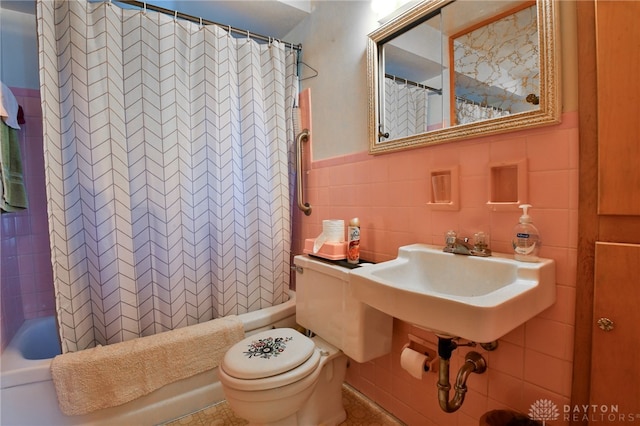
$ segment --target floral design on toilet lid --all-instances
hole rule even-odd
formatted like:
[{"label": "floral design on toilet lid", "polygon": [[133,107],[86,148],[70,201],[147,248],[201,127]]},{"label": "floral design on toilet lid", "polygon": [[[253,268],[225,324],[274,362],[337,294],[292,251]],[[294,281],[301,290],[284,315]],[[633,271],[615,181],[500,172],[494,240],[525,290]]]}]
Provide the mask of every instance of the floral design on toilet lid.
[{"label": "floral design on toilet lid", "polygon": [[315,350],[315,343],[309,338],[291,328],[277,328],[259,332],[245,338],[231,347],[226,353],[221,364],[222,369],[230,376],[239,379],[260,379],[268,377],[272,377],[296,368],[311,358]]},{"label": "floral design on toilet lid", "polygon": [[272,357],[276,357],[285,351],[287,343],[293,339],[293,337],[275,337],[277,338],[271,336],[251,342],[248,346],[248,350],[243,353],[249,358],[256,357],[264,358],[268,359]]}]

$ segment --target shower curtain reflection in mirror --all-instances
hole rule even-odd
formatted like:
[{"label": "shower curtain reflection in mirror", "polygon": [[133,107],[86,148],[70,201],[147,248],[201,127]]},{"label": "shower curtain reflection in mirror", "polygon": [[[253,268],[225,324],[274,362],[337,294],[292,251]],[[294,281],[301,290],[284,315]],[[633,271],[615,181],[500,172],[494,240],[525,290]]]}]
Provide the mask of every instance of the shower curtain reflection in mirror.
[{"label": "shower curtain reflection in mirror", "polygon": [[427,131],[429,123],[428,119],[429,97],[429,90],[418,86],[409,84],[400,80],[396,80],[392,78],[386,77],[384,81],[384,111],[383,126],[384,132],[389,134],[388,139],[395,139],[413,135],[418,133],[422,133]]},{"label": "shower curtain reflection in mirror", "polygon": [[462,99],[456,99],[456,123],[460,125],[488,119],[506,116],[510,114],[510,112],[496,107],[481,105]]},{"label": "shower curtain reflection in mirror", "polygon": [[37,13],[49,221],[58,319],[64,352],[118,342],[202,322],[223,315],[238,314],[285,302],[289,283],[290,217],[291,212],[290,161],[293,156],[292,103],[295,90],[295,53],[285,49],[282,43],[261,44],[246,38],[234,38],[217,26],[203,26],[150,11],[124,10],[109,2],[37,1]]}]

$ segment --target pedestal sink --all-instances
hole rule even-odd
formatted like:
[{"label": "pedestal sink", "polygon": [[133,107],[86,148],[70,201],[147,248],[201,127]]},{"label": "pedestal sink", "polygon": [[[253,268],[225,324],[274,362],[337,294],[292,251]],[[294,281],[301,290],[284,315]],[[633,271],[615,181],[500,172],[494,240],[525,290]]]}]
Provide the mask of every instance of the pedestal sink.
[{"label": "pedestal sink", "polygon": [[556,293],[555,262],[550,259],[541,259],[535,263],[517,261],[510,255],[495,253],[490,257],[467,256],[443,252],[442,247],[423,244],[415,244],[400,247],[396,259],[351,270],[350,282],[352,294],[356,299],[389,315],[442,335],[463,338],[480,343],[487,343],[498,339],[555,303]]}]

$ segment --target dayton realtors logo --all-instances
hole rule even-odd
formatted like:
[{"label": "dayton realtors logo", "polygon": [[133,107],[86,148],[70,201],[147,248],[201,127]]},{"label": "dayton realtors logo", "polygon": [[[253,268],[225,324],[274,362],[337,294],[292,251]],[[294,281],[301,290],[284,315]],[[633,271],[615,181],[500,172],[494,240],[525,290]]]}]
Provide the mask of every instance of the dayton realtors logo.
[{"label": "dayton realtors logo", "polygon": [[531,405],[529,412],[529,417],[533,420],[537,420],[542,421],[543,426],[545,425],[547,421],[557,420],[560,416],[557,406],[551,401],[546,399],[540,399]]},{"label": "dayton realtors logo", "polygon": [[[589,405],[569,405],[565,404],[562,408],[562,420],[565,421],[597,423],[604,423],[608,422],[614,424],[636,422],[640,423],[640,413],[621,413],[619,409],[618,405],[599,405],[595,404]],[[543,426],[548,421],[557,420],[561,418],[560,412],[557,405],[550,400],[546,399],[539,399],[531,405],[529,412],[529,417],[533,420],[542,421]]]}]

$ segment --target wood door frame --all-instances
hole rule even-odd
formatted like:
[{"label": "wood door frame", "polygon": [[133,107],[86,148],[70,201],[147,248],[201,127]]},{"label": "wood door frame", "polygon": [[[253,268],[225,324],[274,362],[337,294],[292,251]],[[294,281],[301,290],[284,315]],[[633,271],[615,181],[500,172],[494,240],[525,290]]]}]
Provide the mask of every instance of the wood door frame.
[{"label": "wood door frame", "polygon": [[[590,398],[592,334],[594,289],[595,246],[598,236],[597,192],[598,184],[598,143],[597,110],[595,6],[594,0],[576,1],[578,43],[579,143],[579,179],[578,230],[575,327],[571,402],[571,406],[589,404]],[[588,424],[588,422],[573,421],[573,425]]]}]

